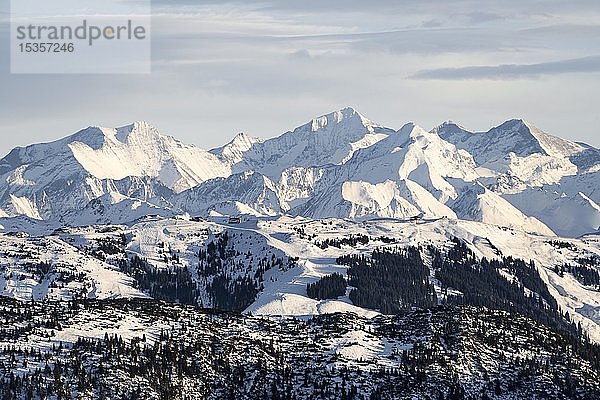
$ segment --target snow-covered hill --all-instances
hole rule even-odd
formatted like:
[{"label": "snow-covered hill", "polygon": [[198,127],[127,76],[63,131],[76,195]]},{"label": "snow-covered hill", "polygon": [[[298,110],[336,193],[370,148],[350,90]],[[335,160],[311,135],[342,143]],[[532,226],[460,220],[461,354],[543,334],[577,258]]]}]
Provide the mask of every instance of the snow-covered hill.
[{"label": "snow-covered hill", "polygon": [[[125,259],[137,256],[147,261],[151,267],[166,273],[166,280],[172,268],[189,270],[189,278],[199,286],[197,294],[204,305],[210,305],[215,288],[207,285],[222,273],[229,279],[250,277],[256,290],[242,309],[255,314],[301,316],[349,311],[366,316],[378,315],[378,310],[355,306],[347,295],[332,299],[317,300],[307,296],[306,286],[328,274],[337,273],[347,276],[348,267],[337,263],[336,258],[351,254],[369,255],[374,249],[416,246],[446,249],[454,238],[464,241],[477,257],[500,259],[508,256],[534,262],[541,278],[563,312],[568,311],[571,319],[582,326],[594,340],[600,342],[600,299],[598,288],[584,283],[573,273],[564,273],[556,269],[589,261],[588,267],[600,273],[600,235],[589,235],[579,239],[562,239],[484,223],[445,218],[430,220],[406,220],[380,218],[360,222],[338,219],[313,220],[300,217],[258,218],[244,217],[240,224],[229,224],[227,217],[187,220],[179,218],[149,217],[127,225],[99,225],[87,227],[62,228],[41,237],[29,237],[23,234],[0,234],[0,263],[5,271],[0,277],[0,294],[24,300],[34,298],[109,297],[113,295],[144,296],[151,293],[139,285],[148,283],[140,271],[134,273],[120,264]],[[222,246],[220,256],[207,263],[215,266],[213,271],[199,264],[207,257],[202,255],[212,243]],[[323,246],[325,242],[363,236],[369,240],[350,244]],[[46,270],[39,269],[40,262],[50,263]],[[224,285],[232,291],[229,296],[236,297],[234,286]],[[127,276],[126,272],[137,278],[136,282]],[[440,283],[435,283],[437,291],[441,293]]]},{"label": "snow-covered hill", "polygon": [[25,301],[62,300],[89,298],[148,297],[135,288],[135,281],[121,272],[114,266],[106,263],[55,236],[39,237],[30,237],[22,235],[1,235],[0,262],[2,266],[0,278],[0,296],[6,296]]}]

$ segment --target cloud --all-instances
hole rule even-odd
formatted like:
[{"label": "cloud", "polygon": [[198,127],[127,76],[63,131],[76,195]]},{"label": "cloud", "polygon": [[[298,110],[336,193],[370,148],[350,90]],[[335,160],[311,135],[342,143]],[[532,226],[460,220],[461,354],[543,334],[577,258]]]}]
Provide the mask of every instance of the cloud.
[{"label": "cloud", "polygon": [[440,27],[444,25],[444,22],[438,19],[428,19],[430,20],[423,21],[420,25],[421,27],[426,28],[436,28]]},{"label": "cloud", "polygon": [[[312,55],[317,45],[319,51],[345,51],[363,54],[386,53],[431,55],[442,54],[507,52],[525,54],[531,51],[542,52],[548,50],[581,50],[570,54],[572,58],[592,53],[593,41],[581,38],[581,23],[589,33],[594,34],[594,22],[585,24],[578,15],[561,18],[559,26],[539,26],[549,20],[539,20],[540,9],[529,9],[521,2],[510,0],[505,8],[486,7],[484,11],[473,11],[468,0],[458,1],[460,6],[447,8],[442,1],[434,0],[439,6],[427,8],[417,1],[402,2],[402,10],[392,10],[399,5],[397,1],[380,1],[373,4],[352,0],[344,2],[333,0],[324,4],[311,1],[303,2],[282,0],[275,2],[267,0],[251,1],[239,5],[234,1],[219,2],[208,0],[194,2],[186,0],[154,0],[153,38],[174,37],[179,41],[171,44],[181,48],[184,37],[199,42],[204,46],[223,41],[228,43],[260,44],[256,54],[262,53],[262,45],[281,47],[280,51],[286,53],[306,48]],[[329,12],[335,12],[335,19],[328,16]],[[550,44],[547,39],[548,35],[554,38]]]},{"label": "cloud", "polygon": [[537,47],[525,41],[514,32],[507,31],[503,32],[496,28],[439,28],[437,29],[406,29],[394,31],[366,33],[361,34],[344,36],[355,50],[362,52],[389,52],[399,54],[436,54],[459,53],[478,53],[487,52],[524,50]]},{"label": "cloud", "polygon": [[[275,1],[255,0],[230,0],[226,1],[216,0],[153,0],[153,6],[174,8],[183,7],[197,7],[216,6],[235,7],[242,6],[256,9],[286,11],[315,11],[319,12],[330,11],[346,11],[368,10],[395,9],[399,10],[403,8],[404,4],[399,4],[397,0],[379,0],[376,4],[355,0],[332,0],[325,2],[321,0],[306,0],[301,2],[294,0],[279,0]],[[417,0],[406,2],[419,4]]]},{"label": "cloud", "polygon": [[478,11],[474,11],[476,12],[471,12],[464,14],[464,18],[471,23],[485,23],[495,21],[504,20],[505,16],[499,13],[488,12]]},{"label": "cloud", "polygon": [[295,60],[309,60],[311,59],[311,55],[309,51],[305,49],[302,49],[295,51],[290,54],[290,57]]},{"label": "cloud", "polygon": [[[57,138],[85,125],[121,125],[136,119],[151,119],[181,139],[207,147],[222,144],[223,135],[241,131],[269,137],[305,122],[309,118],[350,103],[372,118],[397,128],[410,118],[428,127],[450,117],[480,130],[489,127],[489,121],[517,115],[537,122],[558,134],[567,133],[575,120],[578,129],[573,138],[598,144],[595,134],[600,123],[594,100],[600,88],[600,80],[574,74],[547,81],[533,79],[504,81],[510,75],[492,69],[513,69],[512,76],[541,76],[540,67],[523,65],[527,63],[583,57],[598,53],[600,2],[577,0],[519,1],[433,0],[383,0],[368,2],[358,0],[153,0],[152,42],[153,72],[149,76],[91,75],[10,75],[9,58],[0,56],[0,153],[10,151],[10,147]],[[402,79],[413,74],[425,74],[424,68],[460,67],[470,65],[490,65],[495,79],[439,78]],[[8,54],[9,24],[0,24],[0,54]],[[526,94],[533,92],[548,99],[558,92],[562,93],[550,102],[530,102]],[[497,60],[509,60],[519,65],[502,68]]]},{"label": "cloud", "polygon": [[507,0],[500,2],[488,0],[457,0],[450,2],[446,0],[432,0],[428,1],[416,0],[379,0],[367,2],[363,0],[306,0],[302,1],[292,0],[152,0],[154,6],[177,7],[232,6],[244,6],[259,9],[282,11],[319,12],[333,12],[337,13],[346,12],[376,12],[394,10],[402,13],[413,12],[431,13],[436,12],[447,14],[453,12],[468,13],[481,8],[487,11],[472,13],[491,14],[495,11],[517,10],[528,11],[553,10],[560,10],[564,12],[568,10],[598,9],[598,2],[594,0],[573,0],[566,2],[562,0],[546,0],[542,2],[537,1]]},{"label": "cloud", "polygon": [[455,68],[441,68],[420,70],[411,76],[412,79],[427,80],[461,80],[484,79],[517,79],[521,78],[572,73],[587,73],[600,72],[600,56],[589,56],[580,58],[532,64],[505,64],[493,66],[471,66]]}]

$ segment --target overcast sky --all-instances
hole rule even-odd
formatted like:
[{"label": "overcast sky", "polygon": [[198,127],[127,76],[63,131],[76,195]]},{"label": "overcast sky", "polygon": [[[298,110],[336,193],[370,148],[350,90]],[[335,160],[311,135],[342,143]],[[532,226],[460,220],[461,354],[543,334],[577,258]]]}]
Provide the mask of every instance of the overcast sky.
[{"label": "overcast sky", "polygon": [[0,129],[0,153],[5,154],[14,146],[58,139],[89,125],[118,126],[145,119],[176,138],[208,149],[224,143],[241,131],[264,138],[278,135],[317,116],[350,105],[369,118],[392,128],[398,128],[410,120],[428,129],[450,118],[470,130],[486,130],[510,118],[524,118],[550,133],[600,147],[600,1],[509,0],[499,1],[447,1],[277,0],[236,2],[157,0],[153,2],[152,42],[153,62],[151,75],[10,75],[8,55],[8,0],[0,0]]}]

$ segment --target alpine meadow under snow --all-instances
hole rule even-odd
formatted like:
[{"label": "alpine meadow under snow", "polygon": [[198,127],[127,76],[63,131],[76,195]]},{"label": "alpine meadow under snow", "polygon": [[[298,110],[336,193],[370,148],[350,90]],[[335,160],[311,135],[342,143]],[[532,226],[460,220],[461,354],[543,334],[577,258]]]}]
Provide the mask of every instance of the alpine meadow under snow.
[{"label": "alpine meadow under snow", "polygon": [[510,120],[485,132],[470,132],[450,121],[428,131],[411,122],[396,130],[372,122],[350,107],[314,119],[280,136],[263,141],[241,133],[225,146],[207,151],[182,143],[142,121],[122,128],[90,127],[58,141],[13,149],[0,163],[0,398],[215,398],[430,399],[599,398],[600,388],[600,149],[547,134],[526,120]]}]

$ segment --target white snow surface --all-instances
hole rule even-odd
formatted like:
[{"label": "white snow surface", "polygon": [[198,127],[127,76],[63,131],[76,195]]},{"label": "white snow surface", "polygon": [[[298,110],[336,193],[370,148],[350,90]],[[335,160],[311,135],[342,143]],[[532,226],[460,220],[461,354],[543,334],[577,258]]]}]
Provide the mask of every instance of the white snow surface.
[{"label": "white snow surface", "polygon": [[[82,252],[77,248],[56,236],[32,237],[22,233],[18,235],[0,235],[0,295],[16,298],[24,301],[35,300],[54,300],[86,297],[102,299],[124,297],[148,297],[134,288],[134,280],[120,272],[117,268]],[[42,275],[31,266],[40,262],[49,263],[51,267],[47,274]],[[82,275],[84,280],[72,280],[67,277]]]}]

